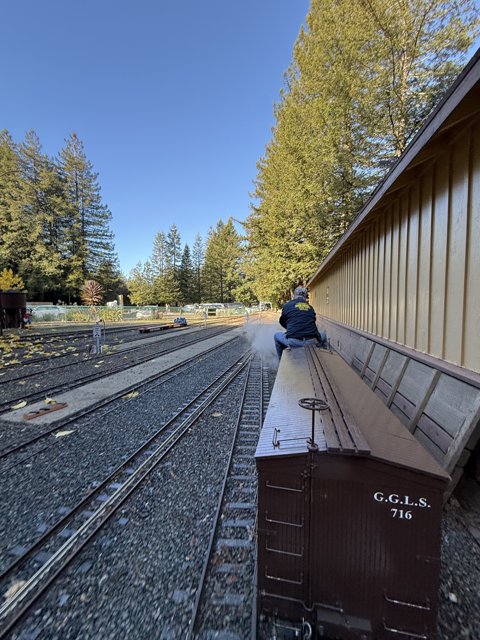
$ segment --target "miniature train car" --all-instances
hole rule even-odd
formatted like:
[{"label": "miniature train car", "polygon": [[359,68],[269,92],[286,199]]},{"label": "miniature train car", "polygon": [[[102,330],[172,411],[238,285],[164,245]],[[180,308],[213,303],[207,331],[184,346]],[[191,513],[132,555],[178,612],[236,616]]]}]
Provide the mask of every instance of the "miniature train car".
[{"label": "miniature train car", "polygon": [[440,559],[442,502],[450,477],[399,421],[338,355],[313,347],[284,352],[256,452],[256,460],[259,479],[258,512],[258,609],[275,628],[275,637],[282,637],[278,629],[298,628],[311,628],[311,637],[369,640],[388,640],[394,638],[431,638],[435,636]]}]

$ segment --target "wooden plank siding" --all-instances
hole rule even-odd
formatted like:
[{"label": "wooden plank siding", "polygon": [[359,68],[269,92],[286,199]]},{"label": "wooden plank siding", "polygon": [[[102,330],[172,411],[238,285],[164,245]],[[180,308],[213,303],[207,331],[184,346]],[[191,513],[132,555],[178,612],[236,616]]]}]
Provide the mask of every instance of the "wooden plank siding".
[{"label": "wooden plank siding", "polygon": [[480,317],[480,203],[480,127],[477,123],[433,161],[412,185],[405,187],[395,200],[382,207],[373,221],[357,232],[357,240],[344,247],[341,256],[320,279],[315,280],[310,286],[317,313],[367,332],[470,369],[480,373],[480,333],[477,328]]},{"label": "wooden plank siding", "polygon": [[463,341],[462,359],[466,368],[475,370],[480,352],[480,329],[479,325],[480,313],[480,284],[478,278],[480,259],[480,124],[472,129],[469,163],[469,198],[468,209],[470,213],[468,220],[467,245],[467,256],[465,278],[465,310],[463,318],[462,335],[469,336],[468,340]]},{"label": "wooden plank siding", "polygon": [[451,89],[309,281],[310,298],[322,326],[328,333],[332,347],[340,353],[374,392],[453,476],[455,484],[470,453],[478,443],[480,435],[480,49]]}]

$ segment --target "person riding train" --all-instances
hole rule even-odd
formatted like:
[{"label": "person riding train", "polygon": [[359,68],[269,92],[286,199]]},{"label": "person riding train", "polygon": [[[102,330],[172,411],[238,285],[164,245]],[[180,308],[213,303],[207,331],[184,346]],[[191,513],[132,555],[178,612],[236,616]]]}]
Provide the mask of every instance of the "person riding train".
[{"label": "person riding train", "polygon": [[317,344],[326,349],[328,345],[326,332],[320,332],[316,324],[316,315],[314,309],[307,301],[308,293],[305,287],[299,286],[294,291],[293,298],[283,306],[279,322],[282,327],[287,330],[284,332],[276,332],[274,335],[275,349],[280,360],[283,350],[301,347],[310,344]]}]

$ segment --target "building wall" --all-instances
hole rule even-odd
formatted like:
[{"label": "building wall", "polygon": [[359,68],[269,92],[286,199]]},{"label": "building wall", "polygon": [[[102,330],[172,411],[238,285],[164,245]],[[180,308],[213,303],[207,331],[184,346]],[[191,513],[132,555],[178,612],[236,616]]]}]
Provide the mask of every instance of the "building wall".
[{"label": "building wall", "polygon": [[418,166],[418,175],[405,187],[385,196],[378,207],[342,248],[341,253],[312,283],[310,300],[319,315],[480,373],[480,123],[476,121],[466,126],[459,136],[443,149],[437,150],[430,161]]}]

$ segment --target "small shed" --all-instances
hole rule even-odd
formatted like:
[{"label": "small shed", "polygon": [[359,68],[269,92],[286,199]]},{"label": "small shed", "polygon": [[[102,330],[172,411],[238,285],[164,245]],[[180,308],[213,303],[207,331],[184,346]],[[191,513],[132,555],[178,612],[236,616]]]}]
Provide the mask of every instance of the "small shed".
[{"label": "small shed", "polygon": [[18,328],[22,326],[22,319],[26,309],[26,292],[15,290],[0,290],[0,322],[2,328]]},{"label": "small shed", "polygon": [[[258,513],[258,585],[259,611],[294,624],[307,619],[320,637],[371,639],[378,640],[399,637],[433,638],[435,634],[440,561],[441,525],[443,497],[450,477],[433,458],[338,355],[314,347],[284,352],[256,452],[256,461],[259,478]],[[328,406],[315,413],[315,430],[312,438],[312,412],[298,404],[303,398],[316,398]]]}]

